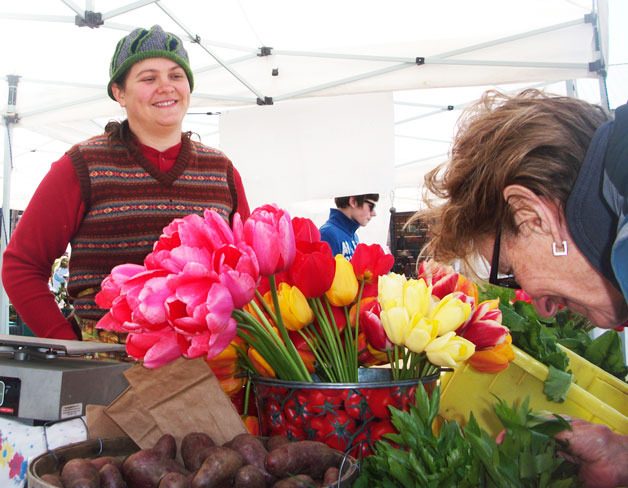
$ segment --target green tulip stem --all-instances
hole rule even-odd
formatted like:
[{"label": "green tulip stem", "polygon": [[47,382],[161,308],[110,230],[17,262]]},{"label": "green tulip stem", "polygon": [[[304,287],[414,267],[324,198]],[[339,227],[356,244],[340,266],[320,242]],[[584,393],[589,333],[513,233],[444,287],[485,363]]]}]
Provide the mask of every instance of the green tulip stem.
[{"label": "green tulip stem", "polygon": [[[351,346],[351,356],[354,366],[353,371],[357,373],[359,365],[358,357],[359,353],[358,349],[359,337],[359,321],[361,301],[365,285],[365,281],[363,278],[360,282],[359,292],[357,297],[355,319],[355,332]],[[355,377],[355,381],[357,382],[359,378]],[[346,322],[349,324],[349,320]]]},{"label": "green tulip stem", "polygon": [[[270,317],[272,321],[276,323],[276,319],[274,310],[270,306],[259,291],[257,288],[255,291],[256,297],[266,313]],[[253,300],[251,304],[256,302]]]},{"label": "green tulip stem", "polygon": [[276,352],[278,348],[282,351],[282,345],[277,345],[273,337],[258,324],[252,325],[243,321],[239,323],[239,328],[238,335],[259,352],[259,353],[269,364],[280,378],[289,378],[292,370],[296,369],[289,362],[290,358],[283,354],[277,357]]},{"label": "green tulip stem", "polygon": [[[299,335],[303,338],[315,357],[319,367],[323,369],[328,378],[333,378],[333,371],[329,367],[331,356],[326,348],[320,348],[316,346],[317,343],[321,345],[321,340],[320,336],[314,339],[313,335],[318,335],[314,328],[313,330],[307,330],[307,334],[303,329],[298,331]],[[310,336],[307,336],[309,332]]]},{"label": "green tulip stem", "polygon": [[[327,318],[328,316],[327,324],[330,329],[330,333],[333,334],[338,351],[338,355],[342,354],[342,364],[347,365],[347,359],[344,355],[344,348],[342,348],[342,340],[340,336],[339,328],[337,324],[329,301],[326,296],[322,299],[324,300],[325,309],[323,308],[323,304],[319,301],[320,307],[320,313]],[[325,316],[325,310],[326,309],[327,313]]]},{"label": "green tulip stem", "polygon": [[342,342],[329,303],[326,301],[328,309],[328,315],[326,315],[320,298],[317,297],[310,300],[318,323],[320,327],[320,344],[327,347],[329,356],[331,369],[333,372],[333,378],[329,377],[330,381],[335,381],[340,382],[345,381],[345,375],[344,370],[347,365],[342,346]]}]

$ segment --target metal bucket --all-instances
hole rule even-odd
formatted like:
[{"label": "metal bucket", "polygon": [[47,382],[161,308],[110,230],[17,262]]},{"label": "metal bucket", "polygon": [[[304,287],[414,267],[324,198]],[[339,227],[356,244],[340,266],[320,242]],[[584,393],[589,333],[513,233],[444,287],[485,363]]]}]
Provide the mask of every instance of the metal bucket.
[{"label": "metal bucket", "polygon": [[389,368],[360,368],[357,383],[311,383],[280,380],[256,376],[252,380],[254,388],[261,436],[284,435],[293,440],[316,440],[324,442],[331,447],[359,458],[372,454],[375,442],[385,434],[396,432],[391,422],[390,407],[405,411],[415,402],[416,387],[421,383],[429,395],[438,382],[439,373],[421,379],[401,380],[392,380]]}]

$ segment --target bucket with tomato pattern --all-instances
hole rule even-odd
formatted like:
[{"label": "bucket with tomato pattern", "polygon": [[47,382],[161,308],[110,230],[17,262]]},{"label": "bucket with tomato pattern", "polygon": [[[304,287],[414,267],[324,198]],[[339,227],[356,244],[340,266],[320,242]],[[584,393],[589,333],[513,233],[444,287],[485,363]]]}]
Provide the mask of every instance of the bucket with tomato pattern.
[{"label": "bucket with tomato pattern", "polygon": [[390,370],[385,368],[362,368],[359,372],[359,383],[311,383],[281,380],[264,377],[252,378],[259,417],[260,434],[265,436],[284,435],[293,440],[319,440],[334,448],[357,457],[372,455],[375,442],[385,434],[396,432],[391,420],[390,406],[406,412],[410,404],[414,404],[417,385],[422,384],[430,395],[438,381],[439,373],[420,379],[391,381]]}]

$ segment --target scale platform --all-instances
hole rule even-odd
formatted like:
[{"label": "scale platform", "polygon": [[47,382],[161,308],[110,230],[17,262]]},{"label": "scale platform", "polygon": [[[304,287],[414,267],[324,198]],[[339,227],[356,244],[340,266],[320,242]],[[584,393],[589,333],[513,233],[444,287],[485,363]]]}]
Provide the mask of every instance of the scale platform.
[{"label": "scale platform", "polygon": [[0,415],[9,416],[31,421],[56,421],[83,416],[87,404],[107,405],[128,387],[128,383],[123,374],[125,370],[131,367],[134,363],[107,359],[89,359],[90,355],[108,352],[125,352],[124,344],[112,344],[97,342],[62,340],[0,334]]}]

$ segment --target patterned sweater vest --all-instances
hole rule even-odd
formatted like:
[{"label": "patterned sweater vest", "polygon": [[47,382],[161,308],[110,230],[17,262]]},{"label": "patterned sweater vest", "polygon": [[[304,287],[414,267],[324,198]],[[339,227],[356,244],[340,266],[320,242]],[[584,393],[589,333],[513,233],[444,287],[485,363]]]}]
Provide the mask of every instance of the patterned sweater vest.
[{"label": "patterned sweater vest", "polygon": [[107,312],[95,305],[94,296],[100,289],[100,284],[114,266],[124,263],[141,264],[166,225],[175,218],[194,213],[202,215],[205,209],[215,210],[229,220],[237,207],[232,164],[221,152],[184,137],[179,156],[170,171],[163,173],[147,160],[136,146],[110,143],[105,135],[100,135],[74,146],[68,152],[78,176],[86,212],[79,229],[71,242],[70,278],[68,288],[76,313],[81,319],[98,320]]}]

